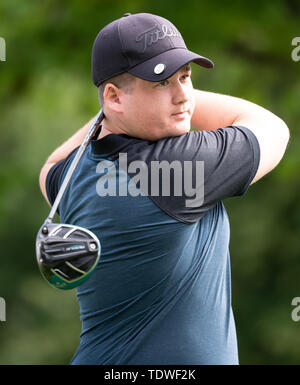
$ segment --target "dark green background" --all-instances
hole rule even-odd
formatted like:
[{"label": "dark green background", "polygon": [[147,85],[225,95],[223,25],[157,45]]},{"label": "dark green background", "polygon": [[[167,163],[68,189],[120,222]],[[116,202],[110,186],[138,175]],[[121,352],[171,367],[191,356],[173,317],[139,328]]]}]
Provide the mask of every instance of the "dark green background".
[{"label": "dark green background", "polygon": [[240,364],[300,364],[300,323],[291,319],[292,299],[300,295],[300,252],[299,248],[300,222],[299,176],[300,156],[299,131],[300,113],[300,63],[292,60],[292,39],[300,34],[300,1],[191,1],[152,0],[126,1],[66,1],[0,0],[0,35],[6,39],[6,62],[0,62],[0,251],[0,297],[5,298],[7,305],[7,322],[0,322],[0,364],[67,364],[78,344],[80,330],[79,311],[74,291],[64,292],[52,289],[40,276],[35,260],[35,236],[49,210],[39,190],[38,177],[41,166],[52,151],[76,131],[98,111],[97,91],[91,80],[90,59],[92,44],[99,30],[107,23],[127,12],[151,12],[168,18],[178,27],[190,49],[210,58],[216,63],[212,71],[193,66],[193,81],[196,88],[233,95],[252,101],[272,111],[286,122],[291,132],[291,140],[284,158],[277,168],[248,190],[244,197],[228,199],[224,202],[231,222],[232,299],[238,333]]}]

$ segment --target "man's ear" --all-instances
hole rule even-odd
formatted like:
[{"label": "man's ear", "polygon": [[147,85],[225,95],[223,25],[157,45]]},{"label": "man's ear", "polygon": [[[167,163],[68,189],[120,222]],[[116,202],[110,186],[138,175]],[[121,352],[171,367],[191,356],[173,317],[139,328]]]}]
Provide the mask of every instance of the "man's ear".
[{"label": "man's ear", "polygon": [[122,107],[121,100],[122,90],[112,83],[108,83],[105,87],[103,95],[104,101],[104,105],[108,107],[110,109],[116,112],[120,112],[122,111]]}]

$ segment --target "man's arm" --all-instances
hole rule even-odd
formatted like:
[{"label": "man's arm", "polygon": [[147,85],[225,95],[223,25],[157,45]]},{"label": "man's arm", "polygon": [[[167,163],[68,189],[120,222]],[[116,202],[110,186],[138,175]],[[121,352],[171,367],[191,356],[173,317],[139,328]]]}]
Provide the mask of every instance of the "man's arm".
[{"label": "man's arm", "polygon": [[49,157],[42,168],[39,176],[39,180],[40,188],[47,202],[50,204],[47,197],[46,188],[46,181],[47,175],[52,166],[61,160],[66,158],[76,147],[80,146],[83,140],[91,126],[95,118],[94,116],[92,119],[81,128],[70,138],[54,151]]},{"label": "man's arm", "polygon": [[[196,106],[192,119],[192,127],[198,130],[215,130],[219,128],[234,125],[239,125],[244,126],[251,130],[257,137],[260,147],[260,164],[256,175],[251,184],[254,183],[277,166],[284,154],[289,138],[289,130],[285,123],[278,117],[269,111],[251,102],[235,97],[203,91],[195,90]],[[79,146],[90,128],[95,117],[94,117],[68,140],[55,150],[48,158],[40,173],[39,181],[41,190],[48,203],[46,191],[46,178],[48,173],[52,166],[69,155],[73,149]]]},{"label": "man's arm", "polygon": [[191,124],[194,129],[201,130],[214,130],[227,126],[238,125],[246,127],[254,133],[258,141],[260,148],[260,163],[256,174],[251,184],[253,184],[277,166],[284,154],[290,137],[289,130],[284,121],[266,109],[251,102],[235,97],[203,91],[195,90],[196,105]]}]

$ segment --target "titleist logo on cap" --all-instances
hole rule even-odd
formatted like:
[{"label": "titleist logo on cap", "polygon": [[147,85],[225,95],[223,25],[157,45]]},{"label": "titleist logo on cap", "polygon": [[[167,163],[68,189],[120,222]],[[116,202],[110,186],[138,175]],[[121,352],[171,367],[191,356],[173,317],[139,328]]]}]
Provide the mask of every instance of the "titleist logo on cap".
[{"label": "titleist logo on cap", "polygon": [[163,24],[160,30],[160,26],[155,25],[152,27],[147,29],[136,36],[136,42],[142,42],[143,44],[143,51],[141,52],[145,52],[148,45],[148,47],[167,37],[181,37],[181,36],[178,30],[174,27],[169,27],[165,24]]}]

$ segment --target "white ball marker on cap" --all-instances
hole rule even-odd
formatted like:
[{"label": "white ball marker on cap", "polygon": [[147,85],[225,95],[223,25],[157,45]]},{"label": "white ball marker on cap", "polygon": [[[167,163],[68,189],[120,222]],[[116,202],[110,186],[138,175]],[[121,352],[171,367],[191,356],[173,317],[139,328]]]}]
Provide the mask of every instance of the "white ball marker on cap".
[{"label": "white ball marker on cap", "polygon": [[161,64],[157,64],[154,69],[154,73],[158,75],[162,73],[165,69],[166,68],[165,64],[159,63]]}]

